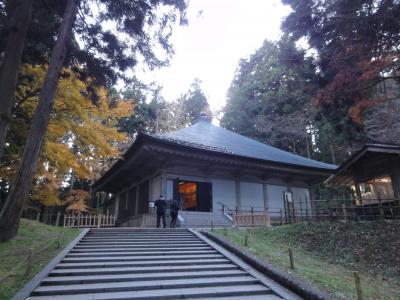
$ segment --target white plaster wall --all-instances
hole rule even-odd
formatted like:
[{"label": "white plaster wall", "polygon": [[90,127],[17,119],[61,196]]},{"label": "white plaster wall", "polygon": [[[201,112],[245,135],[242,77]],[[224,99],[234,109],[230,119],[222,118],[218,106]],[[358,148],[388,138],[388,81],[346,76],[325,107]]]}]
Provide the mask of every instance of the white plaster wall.
[{"label": "white plaster wall", "polygon": [[152,177],[150,184],[150,191],[149,196],[150,194],[150,200],[154,201],[160,197],[161,189],[161,176],[157,176],[153,178]]},{"label": "white plaster wall", "polygon": [[280,213],[280,209],[284,208],[283,196],[283,192],[287,191],[287,186],[276,185],[272,185],[268,184],[267,188],[268,192],[268,203],[269,209],[268,207],[271,216],[274,216]]},{"label": "white plaster wall", "polygon": [[255,211],[263,211],[264,209],[263,187],[261,183],[240,182],[241,205],[241,209],[244,210],[250,210],[252,206],[253,207]]},{"label": "white plaster wall", "polygon": [[173,200],[173,180],[167,180],[166,187],[166,196],[165,194],[166,200]]},{"label": "white plaster wall", "polygon": [[[269,183],[268,188],[269,208],[270,216],[278,217],[280,213],[281,208],[284,212],[283,192],[287,191],[287,186],[275,185],[270,185]],[[302,214],[306,216],[306,208],[308,207],[310,215],[311,213],[311,203],[309,202],[310,198],[309,190],[308,188],[294,187],[290,187],[293,196],[294,204],[296,208],[296,214],[300,214],[300,205],[299,201],[302,201],[301,207],[302,209]]]},{"label": "white plaster wall", "polygon": [[221,204],[218,203],[221,202],[225,205],[230,209],[235,209],[236,205],[235,181],[231,180],[213,179],[211,179],[212,187],[213,211],[218,210],[221,208]]}]

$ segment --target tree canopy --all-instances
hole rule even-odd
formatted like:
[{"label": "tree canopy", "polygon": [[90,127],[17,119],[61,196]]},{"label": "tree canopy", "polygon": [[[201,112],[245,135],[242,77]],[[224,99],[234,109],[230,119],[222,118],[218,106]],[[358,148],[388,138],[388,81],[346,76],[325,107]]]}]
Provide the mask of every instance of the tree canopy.
[{"label": "tree canopy", "polygon": [[347,137],[347,143],[361,143],[366,141],[365,136],[370,136],[365,131],[363,125],[364,111],[370,107],[378,106],[382,103],[399,97],[399,89],[387,90],[387,85],[398,85],[400,81],[399,73],[400,43],[400,4],[398,0],[373,1],[367,0],[343,1],[284,0],[283,3],[288,4],[292,7],[293,11],[282,24],[282,28],[289,34],[294,41],[304,39],[315,52],[315,62],[317,66],[320,87],[315,96],[315,100],[326,120],[330,122],[336,133]]},{"label": "tree canopy", "polygon": [[[84,80],[80,79],[79,74],[69,69],[64,69],[60,79],[58,92],[56,96],[54,110],[48,128],[43,148],[38,162],[38,166],[35,176],[35,183],[32,197],[47,205],[61,205],[59,190],[73,173],[75,180],[90,180],[101,171],[109,167],[112,160],[120,155],[119,146],[127,141],[127,136],[118,131],[117,123],[120,118],[130,115],[133,111],[133,102],[117,99],[111,100],[105,88],[100,88],[95,92],[100,96],[96,107],[88,97],[86,93],[87,86],[91,84],[90,79]],[[38,101],[38,91],[43,81],[47,66],[37,65],[23,65],[21,73],[21,80],[16,94],[17,104],[15,111],[15,116],[9,131],[8,144],[3,163],[0,170],[2,180],[10,184],[17,167],[28,131],[29,124]]]},{"label": "tree canopy", "polygon": [[129,117],[121,118],[120,125],[121,131],[128,133],[130,137],[135,137],[139,132],[148,133],[157,133],[177,130],[191,125],[198,120],[202,111],[206,112],[211,117],[211,113],[207,99],[201,87],[201,80],[195,79],[189,88],[188,91],[173,101],[166,101],[160,94],[160,87],[149,85],[145,85],[138,81],[127,89],[120,93],[124,99],[133,101],[135,108],[134,113]]},{"label": "tree canopy", "polygon": [[[233,130],[290,151],[322,160],[335,163],[341,162],[353,151],[366,142],[399,142],[395,137],[400,127],[400,120],[396,107],[400,94],[399,60],[400,40],[400,2],[391,0],[385,1],[374,1],[364,0],[350,1],[282,0],[284,4],[290,5],[292,11],[282,23],[283,36],[278,42],[266,41],[261,48],[248,58],[241,60],[228,93],[228,100],[221,124]],[[382,123],[382,118],[388,121]]]},{"label": "tree canopy", "polygon": [[222,126],[278,147],[306,155],[309,136],[308,131],[310,117],[313,112],[311,105],[311,96],[315,86],[315,73],[314,66],[311,60],[304,57],[304,51],[296,49],[295,44],[285,39],[278,43],[267,42],[247,59],[241,59],[233,81],[228,91],[228,101],[225,109],[225,113],[221,121]]}]

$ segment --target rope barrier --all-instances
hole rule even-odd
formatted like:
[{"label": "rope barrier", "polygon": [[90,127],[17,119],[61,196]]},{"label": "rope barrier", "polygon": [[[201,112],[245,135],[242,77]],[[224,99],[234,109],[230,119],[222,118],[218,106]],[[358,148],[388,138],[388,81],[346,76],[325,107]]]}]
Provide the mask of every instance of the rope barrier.
[{"label": "rope barrier", "polygon": [[[13,275],[16,270],[23,264],[28,261],[29,255],[28,255],[23,259],[8,272],[1,277],[0,278],[0,283],[2,282],[10,276]],[[46,246],[32,253],[32,258],[45,250],[50,247],[50,245],[59,240],[57,239],[50,241]]]}]

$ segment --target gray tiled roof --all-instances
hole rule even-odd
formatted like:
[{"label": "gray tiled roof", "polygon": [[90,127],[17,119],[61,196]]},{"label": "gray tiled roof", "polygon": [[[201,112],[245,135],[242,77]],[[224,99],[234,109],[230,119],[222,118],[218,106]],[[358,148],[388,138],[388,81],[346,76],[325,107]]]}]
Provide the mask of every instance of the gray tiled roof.
[{"label": "gray tiled roof", "polygon": [[213,125],[210,121],[201,120],[190,127],[167,133],[153,135],[153,137],[188,146],[190,146],[207,150],[220,152],[276,162],[316,168],[327,169],[331,170],[336,169],[335,165],[328,164],[313,160],[294,154],[290,153],[246,137],[233,132],[218,126]]}]

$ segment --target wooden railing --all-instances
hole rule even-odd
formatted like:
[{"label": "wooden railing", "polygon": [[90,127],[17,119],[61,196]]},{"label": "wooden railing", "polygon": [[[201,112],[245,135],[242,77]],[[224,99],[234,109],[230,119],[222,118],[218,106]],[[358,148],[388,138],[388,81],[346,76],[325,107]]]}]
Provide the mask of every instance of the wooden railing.
[{"label": "wooden railing", "polygon": [[247,227],[248,226],[266,226],[270,225],[269,215],[268,211],[256,211],[250,210],[252,211],[245,211],[235,212],[233,215],[234,225],[239,227],[243,226]]},{"label": "wooden railing", "polygon": [[107,212],[106,214],[102,214],[94,215],[85,213],[81,214],[76,214],[72,213],[64,215],[64,227],[90,228],[101,227],[114,227],[115,223],[114,214],[110,214]]}]

